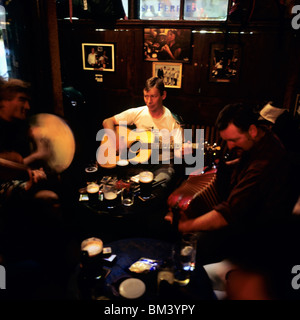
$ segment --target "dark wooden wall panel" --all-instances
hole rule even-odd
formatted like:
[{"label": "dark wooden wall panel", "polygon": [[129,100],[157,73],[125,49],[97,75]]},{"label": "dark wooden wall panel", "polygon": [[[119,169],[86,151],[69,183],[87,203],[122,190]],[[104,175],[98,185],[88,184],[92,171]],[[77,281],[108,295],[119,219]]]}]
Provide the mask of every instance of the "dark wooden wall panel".
[{"label": "dark wooden wall panel", "polygon": [[[181,114],[188,123],[197,123],[212,124],[221,108],[227,103],[237,101],[252,101],[256,103],[263,100],[267,100],[282,93],[279,89],[284,84],[280,80],[280,46],[278,34],[274,30],[262,29],[249,34],[249,30],[243,34],[234,33],[230,34],[219,33],[202,33],[196,32],[192,34],[192,58],[190,63],[183,63],[182,89],[167,89],[168,94],[165,104],[175,112]],[[62,67],[63,79],[67,78],[69,83],[82,92],[88,101],[88,109],[97,119],[97,125],[101,124],[103,119],[125,109],[143,104],[142,90],[145,80],[152,75],[152,63],[143,60],[143,28],[120,29],[101,31],[95,31],[95,27],[80,25],[71,26],[66,23],[59,23],[60,44],[62,64],[66,64]],[[238,81],[231,83],[221,83],[209,82],[210,54],[212,43],[224,43],[224,41],[241,45],[240,75]],[[115,72],[105,72],[82,70],[81,42],[102,43],[100,42],[114,43],[116,51]],[[94,78],[96,73],[103,74],[103,83],[97,83]]]}]

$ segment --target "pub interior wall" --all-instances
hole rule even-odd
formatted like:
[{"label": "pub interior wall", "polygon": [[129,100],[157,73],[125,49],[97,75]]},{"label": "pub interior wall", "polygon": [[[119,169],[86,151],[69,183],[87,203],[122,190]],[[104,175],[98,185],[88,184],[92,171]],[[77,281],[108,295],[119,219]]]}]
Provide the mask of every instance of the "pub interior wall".
[{"label": "pub interior wall", "polygon": [[[257,103],[263,103],[269,100],[282,100],[285,88],[285,37],[275,29],[261,28],[253,31],[247,30],[243,33],[192,33],[192,57],[189,63],[183,63],[181,88],[168,88],[165,103],[173,112],[180,114],[187,123],[201,123],[211,125],[213,124],[219,111],[224,105],[231,102],[242,101]],[[61,22],[59,26],[59,36],[63,86],[72,86],[83,94],[87,102],[85,106],[87,113],[91,115],[99,128],[104,119],[128,108],[144,104],[142,90],[146,79],[152,76],[152,62],[143,60],[143,27],[97,31],[95,27],[91,26]],[[241,50],[239,76],[237,80],[227,83],[218,83],[209,81],[210,55],[211,45],[215,43],[224,43],[225,40],[230,44],[238,44]],[[83,70],[82,53],[81,43],[113,43],[115,47],[115,72]],[[95,74],[103,74],[103,82],[96,82]]]}]

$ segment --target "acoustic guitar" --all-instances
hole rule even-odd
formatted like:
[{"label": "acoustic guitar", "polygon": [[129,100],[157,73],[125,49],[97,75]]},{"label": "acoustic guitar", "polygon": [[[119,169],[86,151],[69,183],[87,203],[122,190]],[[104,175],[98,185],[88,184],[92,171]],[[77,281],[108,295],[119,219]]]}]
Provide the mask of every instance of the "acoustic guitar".
[{"label": "acoustic guitar", "polygon": [[[147,163],[153,153],[162,154],[166,149],[165,154],[167,154],[167,150],[173,150],[176,148],[182,148],[182,145],[177,145],[173,142],[171,137],[168,142],[164,143],[161,137],[157,135],[155,131],[142,131],[132,130],[123,126],[116,126],[116,135],[119,136],[119,143],[121,152],[116,151],[115,143],[109,135],[104,134],[100,146],[97,151],[97,160],[100,166],[104,168],[115,168],[118,161],[124,159],[128,160],[132,163],[138,164],[139,163]],[[197,149],[199,144],[197,143],[190,143],[189,146],[192,149]],[[171,152],[169,156],[172,156]]]}]

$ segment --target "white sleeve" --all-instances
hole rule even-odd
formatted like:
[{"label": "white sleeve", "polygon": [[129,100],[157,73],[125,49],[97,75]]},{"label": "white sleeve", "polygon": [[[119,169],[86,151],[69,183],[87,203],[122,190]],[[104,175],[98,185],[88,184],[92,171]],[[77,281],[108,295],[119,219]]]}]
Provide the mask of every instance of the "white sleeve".
[{"label": "white sleeve", "polygon": [[121,121],[126,121],[128,126],[134,124],[136,115],[136,111],[135,108],[131,108],[129,109],[124,111],[114,116],[115,120],[119,123]]}]

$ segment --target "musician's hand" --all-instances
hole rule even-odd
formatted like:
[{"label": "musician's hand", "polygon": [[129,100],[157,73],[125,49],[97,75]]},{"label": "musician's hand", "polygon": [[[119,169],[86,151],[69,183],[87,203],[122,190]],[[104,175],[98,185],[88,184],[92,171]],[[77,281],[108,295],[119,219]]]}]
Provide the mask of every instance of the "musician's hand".
[{"label": "musician's hand", "polygon": [[170,209],[166,215],[165,214],[164,220],[168,221],[171,225],[173,222],[173,213]]},{"label": "musician's hand", "polygon": [[24,158],[24,164],[28,165],[29,164],[35,161],[40,160],[48,160],[51,156],[52,153],[50,144],[48,139],[41,138],[36,141],[37,147],[37,151],[36,151],[28,156],[29,157]]},{"label": "musician's hand", "polygon": [[28,169],[29,180],[26,182],[25,186],[25,190],[29,190],[34,184],[36,184],[41,181],[47,179],[47,177],[43,169],[44,168],[39,168],[41,169],[32,170]]},{"label": "musician's hand", "polygon": [[46,180],[47,178],[47,177],[43,169],[44,168],[39,168],[41,169],[33,170],[32,169],[33,183],[37,183],[43,180]]},{"label": "musician's hand", "polygon": [[51,146],[49,140],[44,138],[42,138],[38,140],[37,145],[37,157],[42,160],[46,160],[50,158],[51,156],[52,151],[51,150]]},{"label": "musician's hand", "polygon": [[[190,231],[189,226],[190,228],[190,224],[193,220],[194,219],[189,219],[186,214],[181,211],[180,211],[179,215],[180,213],[178,224],[178,231],[181,232],[188,232]],[[168,221],[171,224],[173,224],[173,221],[174,215],[172,211],[173,210],[169,210],[167,214],[165,215],[164,220]]]}]

